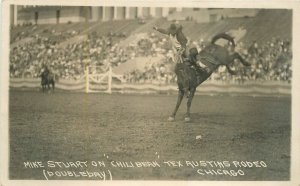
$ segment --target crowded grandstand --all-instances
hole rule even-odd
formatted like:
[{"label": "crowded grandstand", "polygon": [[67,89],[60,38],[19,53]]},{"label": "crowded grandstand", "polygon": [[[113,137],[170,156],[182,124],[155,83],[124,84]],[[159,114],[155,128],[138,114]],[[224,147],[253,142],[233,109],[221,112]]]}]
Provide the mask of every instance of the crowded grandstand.
[{"label": "crowded grandstand", "polygon": [[[86,67],[98,66],[91,73],[98,74],[106,72],[108,67],[112,67],[113,71],[123,76],[124,80],[128,83],[172,84],[176,83],[176,76],[174,70],[173,54],[168,39],[152,30],[153,25],[166,26],[176,20],[170,20],[178,10],[165,17],[149,17],[120,20],[100,20],[93,22],[71,22],[56,24],[40,24],[29,22],[11,25],[10,40],[10,78],[39,78],[44,66],[48,66],[51,71],[61,79],[72,80],[79,80],[85,75]],[[200,51],[209,43],[213,35],[222,32],[232,33],[237,44],[236,49],[251,66],[246,68],[236,63],[231,67],[236,71],[238,75],[232,75],[228,73],[225,67],[221,67],[208,80],[232,83],[241,83],[249,81],[261,82],[270,81],[291,82],[292,74],[291,14],[289,10],[256,10],[256,14],[251,17],[247,16],[237,17],[226,17],[222,16],[217,20],[205,22],[200,22],[185,12],[186,17],[182,20],[177,20],[183,27],[183,31],[189,39],[187,47],[195,47]]]}]

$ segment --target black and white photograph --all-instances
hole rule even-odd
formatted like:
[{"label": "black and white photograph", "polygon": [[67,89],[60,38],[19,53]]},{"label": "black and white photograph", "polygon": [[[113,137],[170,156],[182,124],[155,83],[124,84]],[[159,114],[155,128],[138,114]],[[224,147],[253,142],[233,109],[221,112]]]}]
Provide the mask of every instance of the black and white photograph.
[{"label": "black and white photograph", "polygon": [[197,3],[161,3],[148,1],[144,4],[135,2],[107,3],[40,3],[36,1],[12,1],[1,7],[8,22],[2,22],[2,29],[9,32],[2,32],[2,40],[7,41],[7,48],[1,52],[2,59],[1,94],[7,101],[1,104],[1,127],[6,145],[2,144],[2,164],[5,180],[66,181],[195,181],[200,184],[204,181],[234,181],[241,184],[247,181],[271,182],[297,185],[294,170],[299,169],[299,161],[295,161],[298,144],[294,145],[295,139],[299,141],[299,135],[294,132],[298,106],[295,102],[299,87],[295,86],[297,49],[295,43],[299,42],[299,36],[295,36],[295,18],[299,11],[294,6],[232,6]]}]

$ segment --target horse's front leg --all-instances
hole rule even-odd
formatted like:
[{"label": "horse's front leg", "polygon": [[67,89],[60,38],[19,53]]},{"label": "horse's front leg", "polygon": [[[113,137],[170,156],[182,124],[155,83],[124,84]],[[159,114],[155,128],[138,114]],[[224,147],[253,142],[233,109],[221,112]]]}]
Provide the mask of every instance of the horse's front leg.
[{"label": "horse's front leg", "polygon": [[176,114],[181,103],[184,95],[184,92],[181,88],[180,90],[179,88],[178,95],[177,103],[173,112],[171,115],[170,117],[169,115],[168,121],[174,121]]},{"label": "horse's front leg", "polygon": [[190,117],[190,110],[192,101],[196,90],[195,88],[194,88],[190,90],[190,94],[188,98],[187,105],[187,111],[185,117],[185,121],[188,122],[191,120]]}]

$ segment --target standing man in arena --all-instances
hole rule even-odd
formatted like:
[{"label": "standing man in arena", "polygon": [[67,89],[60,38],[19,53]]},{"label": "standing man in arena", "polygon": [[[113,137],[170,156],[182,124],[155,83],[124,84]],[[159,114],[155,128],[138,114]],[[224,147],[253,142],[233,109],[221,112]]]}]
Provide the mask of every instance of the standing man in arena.
[{"label": "standing man in arena", "polygon": [[174,57],[174,62],[176,63],[175,72],[179,81],[183,81],[184,87],[182,87],[185,95],[188,95],[189,80],[187,75],[185,71],[185,67],[183,63],[183,58],[186,54],[186,46],[188,41],[185,35],[183,34],[182,29],[183,29],[182,25],[172,23],[169,27],[168,29],[163,29],[156,26],[153,27],[153,29],[163,34],[168,35],[169,38],[171,42],[173,51],[175,56]]}]

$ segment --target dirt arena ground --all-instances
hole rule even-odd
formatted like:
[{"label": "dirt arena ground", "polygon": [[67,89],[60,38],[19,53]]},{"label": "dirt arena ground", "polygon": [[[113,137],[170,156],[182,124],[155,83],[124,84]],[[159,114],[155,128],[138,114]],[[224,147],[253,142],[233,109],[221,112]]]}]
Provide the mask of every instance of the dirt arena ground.
[{"label": "dirt arena ground", "polygon": [[[290,180],[290,174],[291,101],[290,97],[211,96],[195,96],[192,106],[192,122],[188,123],[183,122],[185,110],[185,103],[180,107],[175,122],[168,122],[167,118],[175,105],[177,95],[155,95],[87,94],[81,93],[59,92],[52,94],[30,91],[10,91],[9,107],[10,179],[79,179],[147,180]],[[53,162],[64,162],[66,166],[59,167],[60,163]],[[29,162],[40,162],[40,167],[34,168],[38,163]],[[89,177],[91,172],[94,176]]]}]

